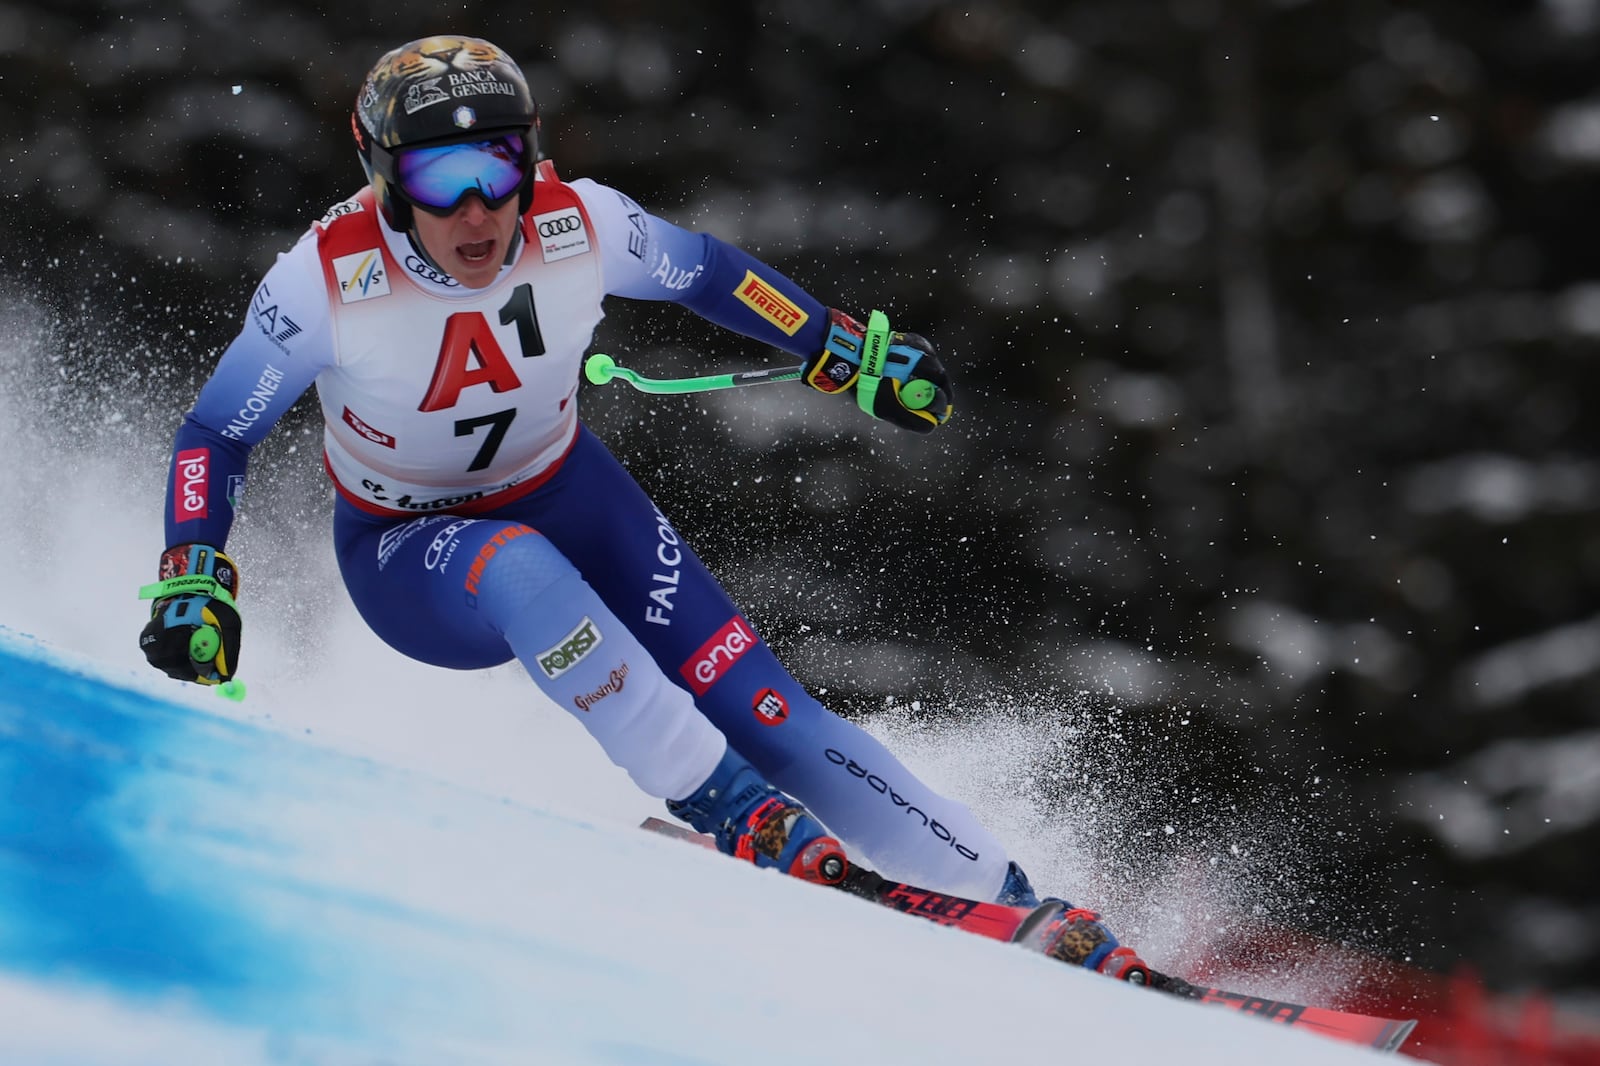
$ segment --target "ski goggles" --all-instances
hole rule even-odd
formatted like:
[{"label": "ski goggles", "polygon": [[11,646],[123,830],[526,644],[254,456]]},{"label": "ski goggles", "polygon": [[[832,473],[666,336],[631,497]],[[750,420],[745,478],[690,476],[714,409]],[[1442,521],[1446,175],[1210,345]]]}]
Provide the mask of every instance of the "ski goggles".
[{"label": "ski goggles", "polygon": [[477,193],[490,210],[498,209],[518,194],[529,174],[529,160],[524,136],[510,133],[479,141],[462,142],[400,151],[394,159],[396,184],[407,201],[427,212],[443,216],[451,214],[468,194]]}]

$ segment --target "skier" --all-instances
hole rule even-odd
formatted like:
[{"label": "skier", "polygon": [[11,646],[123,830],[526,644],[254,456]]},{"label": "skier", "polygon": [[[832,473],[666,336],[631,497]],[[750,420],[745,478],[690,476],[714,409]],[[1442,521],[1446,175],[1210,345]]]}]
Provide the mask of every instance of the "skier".
[{"label": "skier", "polygon": [[[576,414],[579,366],[608,296],[675,302],[721,326],[805,358],[805,383],[824,394],[855,399],[871,416],[920,433],[942,426],[953,412],[951,383],[930,342],[913,333],[869,331],[743,250],[651,215],[624,194],[588,179],[563,182],[538,150],[538,112],[520,68],[493,44],[473,37],[434,36],[384,54],[362,83],[352,115],[353,136],[369,185],[333,208],[264,274],[243,323],[175,435],[165,514],[166,543],[140,644],[151,664],[184,681],[224,685],[239,667],[238,567],[223,550],[242,491],[248,453],[313,382],[325,418],[324,464],[336,488],[333,531],[342,578],[364,621],[398,652],[445,669],[484,669],[517,658],[548,697],[575,715],[640,788],[731,854],[811,881],[839,882],[848,865],[841,837],[886,872],[945,892],[1027,906],[1039,902],[1022,871],[965,807],[931,791],[874,738],[826,709],[792,678],[657,507]],[[1089,911],[1074,911],[1069,960],[1122,979],[1148,980],[1147,966]],[[886,350],[887,362],[862,357],[869,340]]]}]

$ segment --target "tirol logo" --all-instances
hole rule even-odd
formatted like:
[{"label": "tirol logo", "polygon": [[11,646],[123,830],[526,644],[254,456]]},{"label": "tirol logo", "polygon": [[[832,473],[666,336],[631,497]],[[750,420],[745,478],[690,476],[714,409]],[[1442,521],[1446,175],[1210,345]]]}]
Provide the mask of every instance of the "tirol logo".
[{"label": "tirol logo", "polygon": [[175,457],[175,473],[173,489],[174,517],[177,522],[208,518],[209,448],[179,450]]},{"label": "tirol logo", "polygon": [[590,243],[582,215],[575,206],[533,216],[531,222],[536,233],[543,260],[548,263],[590,252]]},{"label": "tirol logo", "polygon": [[756,718],[765,725],[774,726],[782,724],[788,718],[789,710],[786,699],[774,689],[766,688],[756,694],[753,701],[752,709]]},{"label": "tirol logo", "polygon": [[585,617],[582,622],[556,645],[537,656],[537,663],[548,678],[555,679],[575,666],[603,641],[603,635],[590,618]]},{"label": "tirol logo", "polygon": [[341,417],[343,421],[364,438],[378,445],[392,449],[396,448],[396,442],[394,437],[369,425],[347,407],[344,407]]},{"label": "tirol logo", "polygon": [[703,644],[680,669],[680,673],[688,683],[696,696],[703,695],[747,652],[758,642],[754,633],[741,617],[735,615]]},{"label": "tirol logo", "polygon": [[388,295],[390,290],[383,258],[379,248],[367,250],[335,258],[332,264],[342,303],[349,303]]}]

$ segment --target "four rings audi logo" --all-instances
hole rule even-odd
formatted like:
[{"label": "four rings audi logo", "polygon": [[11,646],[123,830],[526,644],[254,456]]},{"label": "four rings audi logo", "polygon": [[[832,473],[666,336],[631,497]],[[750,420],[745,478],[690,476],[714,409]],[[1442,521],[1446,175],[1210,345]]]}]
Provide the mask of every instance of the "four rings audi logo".
[{"label": "four rings audi logo", "polygon": [[538,226],[538,232],[543,237],[551,237],[565,233],[573,232],[582,228],[581,219],[575,215],[570,215],[554,219],[540,222]]}]

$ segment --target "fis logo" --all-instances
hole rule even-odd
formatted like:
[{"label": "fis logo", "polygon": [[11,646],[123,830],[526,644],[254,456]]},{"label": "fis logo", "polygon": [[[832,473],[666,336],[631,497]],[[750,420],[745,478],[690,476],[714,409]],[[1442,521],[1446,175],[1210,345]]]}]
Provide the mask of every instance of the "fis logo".
[{"label": "fis logo", "polygon": [[588,616],[557,645],[536,656],[538,665],[548,678],[555,679],[575,666],[603,641],[603,635]]},{"label": "fis logo", "polygon": [[342,303],[349,303],[389,295],[390,289],[381,251],[377,248],[335,258],[332,264]]}]

